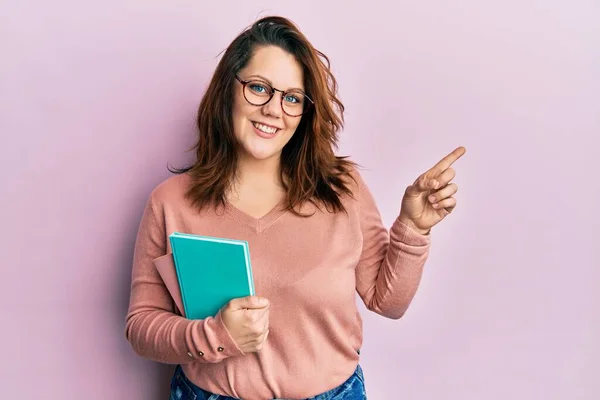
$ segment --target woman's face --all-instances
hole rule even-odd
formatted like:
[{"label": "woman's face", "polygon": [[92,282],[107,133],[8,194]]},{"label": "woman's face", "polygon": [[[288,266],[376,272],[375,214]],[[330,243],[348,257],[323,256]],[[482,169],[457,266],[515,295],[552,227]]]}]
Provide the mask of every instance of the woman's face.
[{"label": "woman's face", "polygon": [[[283,148],[293,135],[302,117],[291,117],[282,110],[282,92],[275,91],[270,101],[264,105],[258,106],[249,103],[245,98],[243,86],[240,82],[236,80],[234,92],[233,125],[235,135],[241,146],[242,151],[241,158],[248,157],[257,160],[279,159]],[[285,91],[292,89],[304,90],[302,66],[295,60],[294,56],[275,46],[257,47],[248,65],[237,74],[239,78],[245,81],[250,80],[265,83],[278,90]],[[246,92],[251,100],[258,100],[265,91],[266,86],[248,84]],[[295,96],[286,96],[285,101],[288,105],[293,105],[296,100]],[[256,104],[261,101],[252,101]]]}]

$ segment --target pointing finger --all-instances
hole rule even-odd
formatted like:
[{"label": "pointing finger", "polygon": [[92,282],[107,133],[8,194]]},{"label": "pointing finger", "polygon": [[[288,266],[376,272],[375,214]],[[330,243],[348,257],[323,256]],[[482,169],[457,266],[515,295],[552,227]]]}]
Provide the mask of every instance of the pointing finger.
[{"label": "pointing finger", "polygon": [[466,150],[464,147],[460,146],[446,156],[441,160],[433,167],[429,170],[436,175],[440,174],[442,172],[447,169],[456,161],[465,154]]}]

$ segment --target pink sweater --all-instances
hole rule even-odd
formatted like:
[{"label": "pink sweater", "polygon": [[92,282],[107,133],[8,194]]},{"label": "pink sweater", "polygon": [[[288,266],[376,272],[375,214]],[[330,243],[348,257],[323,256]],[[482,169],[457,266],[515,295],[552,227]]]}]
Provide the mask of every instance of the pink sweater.
[{"label": "pink sweater", "polygon": [[[329,390],[343,383],[355,371],[363,338],[361,317],[357,309],[355,293],[359,294],[368,309],[389,318],[401,318],[415,294],[429,250],[429,236],[419,235],[396,219],[388,234],[372,196],[357,171],[359,186],[352,185],[356,199],[343,198],[349,214],[319,211],[312,205],[305,205],[301,211],[318,211],[307,220],[277,207],[261,218],[253,218],[229,204],[198,214],[183,197],[190,180],[187,175],[175,175],[157,186],[148,200],[139,229],[134,255],[130,306],[126,321],[126,335],[134,350],[141,356],[158,362],[181,365],[190,380],[208,391],[247,400],[281,398],[307,398]],[[257,296],[267,297],[271,301],[269,335],[260,353],[243,354],[232,340],[219,315],[203,320],[188,320],[178,314],[173,301],[152,261],[171,252],[166,236],[175,231],[248,240]]]}]

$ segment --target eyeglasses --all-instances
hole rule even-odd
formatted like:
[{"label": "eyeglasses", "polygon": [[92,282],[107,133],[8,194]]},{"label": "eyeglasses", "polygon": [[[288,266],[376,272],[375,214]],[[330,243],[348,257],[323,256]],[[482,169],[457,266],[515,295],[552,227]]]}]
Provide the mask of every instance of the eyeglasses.
[{"label": "eyeglasses", "polygon": [[268,103],[272,98],[276,91],[282,93],[281,100],[282,110],[288,115],[294,117],[300,116],[307,112],[314,103],[304,92],[298,89],[293,89],[284,91],[274,88],[269,84],[261,80],[243,80],[236,74],[236,78],[243,86],[243,93],[247,102],[256,106],[262,106]]}]

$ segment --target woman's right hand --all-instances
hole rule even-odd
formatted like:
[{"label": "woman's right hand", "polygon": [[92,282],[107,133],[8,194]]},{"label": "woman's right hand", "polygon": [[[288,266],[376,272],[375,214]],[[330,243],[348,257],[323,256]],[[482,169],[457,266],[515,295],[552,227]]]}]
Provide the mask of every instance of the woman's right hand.
[{"label": "woman's right hand", "polygon": [[231,300],[221,311],[222,320],[233,339],[242,352],[246,353],[257,352],[262,348],[267,338],[269,330],[269,312],[270,304],[267,299],[255,296],[250,296]]}]

